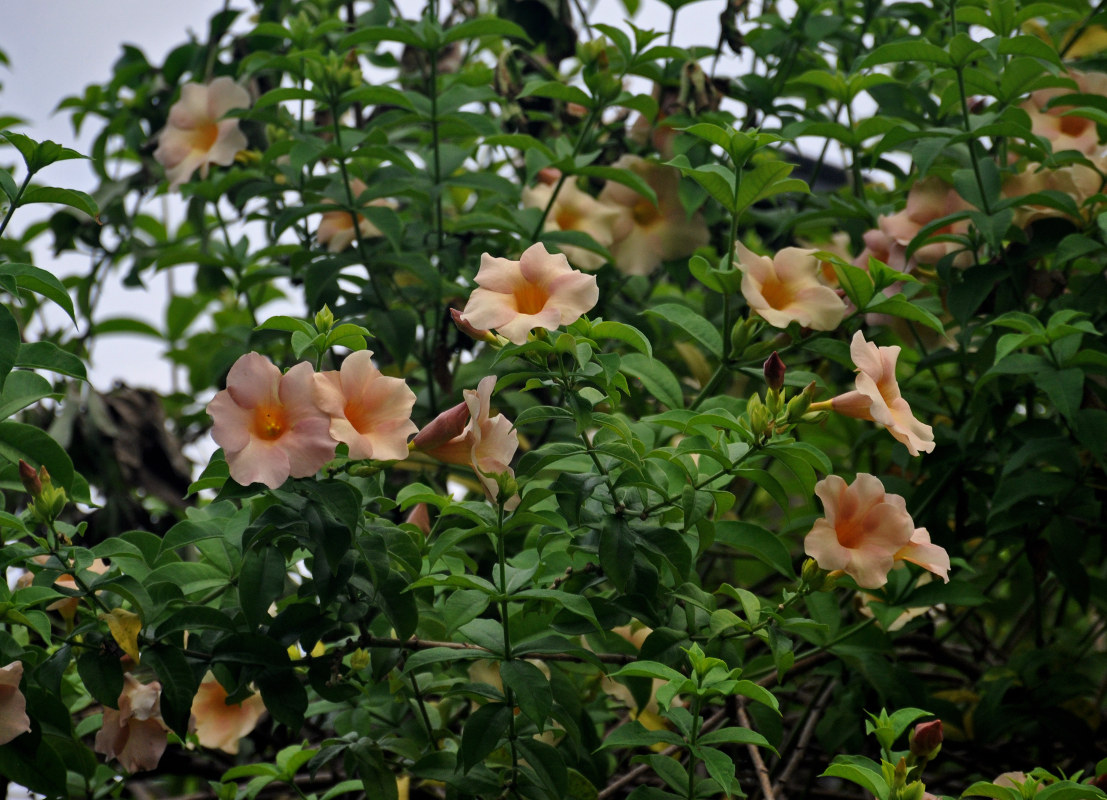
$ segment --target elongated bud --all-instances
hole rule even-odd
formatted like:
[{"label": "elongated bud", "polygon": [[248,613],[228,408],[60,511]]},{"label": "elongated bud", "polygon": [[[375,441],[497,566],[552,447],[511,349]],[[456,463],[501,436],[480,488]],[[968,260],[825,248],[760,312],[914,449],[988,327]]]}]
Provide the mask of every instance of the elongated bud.
[{"label": "elongated bud", "polygon": [[762,401],[759,395],[754,394],[747,403],[747,414],[749,419],[751,431],[757,436],[761,437],[769,434],[772,423],[772,416],[769,410]]},{"label": "elongated bud", "polygon": [[455,308],[451,308],[450,313],[452,320],[459,330],[477,341],[481,341],[492,344],[498,343],[496,337],[490,331],[476,328],[463,319],[462,312]]},{"label": "elongated bud", "polygon": [[38,498],[42,492],[43,486],[38,474],[31,465],[20,458],[18,466],[20,478],[26,491],[33,498]]},{"label": "elongated bud", "polygon": [[461,434],[468,423],[470,415],[468,407],[464,401],[441,413],[418,433],[410,444],[411,449],[419,451],[430,451],[445,444]]},{"label": "elongated bud", "polygon": [[786,419],[789,424],[794,424],[799,422],[811,407],[816,390],[816,383],[813,381],[804,388],[800,394],[794,397],[788,402]]},{"label": "elongated bud", "polygon": [[410,511],[404,522],[414,525],[425,534],[429,534],[431,529],[428,507],[426,503],[417,503]]},{"label": "elongated bud", "polygon": [[753,330],[757,323],[750,319],[737,321],[731,330],[731,356],[737,357],[742,355],[750,342]]},{"label": "elongated bud", "polygon": [[915,726],[909,737],[910,752],[917,757],[929,760],[937,756],[941,748],[944,739],[942,722],[939,718],[932,721],[921,723]]},{"label": "elongated bud", "polygon": [[777,391],[781,390],[784,384],[786,370],[786,366],[775,349],[764,363],[763,370],[766,383],[772,389]]},{"label": "elongated bud", "polygon": [[821,569],[813,558],[807,558],[804,562],[801,569],[801,580],[813,591],[818,591],[822,589],[826,581],[826,573]]},{"label": "elongated bud", "polygon": [[321,332],[329,331],[333,326],[335,319],[333,313],[325,303],[323,307],[315,316],[314,319],[316,329]]}]

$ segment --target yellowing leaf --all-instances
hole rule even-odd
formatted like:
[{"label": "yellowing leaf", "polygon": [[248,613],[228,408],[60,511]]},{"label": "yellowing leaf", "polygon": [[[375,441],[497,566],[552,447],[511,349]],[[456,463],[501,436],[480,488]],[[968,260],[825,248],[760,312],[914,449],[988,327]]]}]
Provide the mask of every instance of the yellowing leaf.
[{"label": "yellowing leaf", "polygon": [[138,642],[138,636],[142,627],[142,622],[138,614],[119,608],[114,608],[111,612],[99,614],[99,619],[106,621],[113,638],[122,650],[133,659],[136,664],[140,661]]}]

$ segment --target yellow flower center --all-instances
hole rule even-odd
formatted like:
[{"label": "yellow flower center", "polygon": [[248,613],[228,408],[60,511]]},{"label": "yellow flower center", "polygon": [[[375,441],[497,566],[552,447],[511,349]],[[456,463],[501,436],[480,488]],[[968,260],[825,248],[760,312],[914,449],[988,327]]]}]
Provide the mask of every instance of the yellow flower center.
[{"label": "yellow flower center", "polygon": [[278,439],[287,431],[289,427],[283,406],[262,405],[255,407],[253,433],[259,438],[272,441]]},{"label": "yellow flower center", "polygon": [[218,138],[219,130],[218,126],[215,122],[211,122],[198,126],[195,130],[192,137],[193,148],[202,151],[209,151],[213,146]]},{"label": "yellow flower center", "polygon": [[581,220],[581,215],[573,208],[564,207],[559,210],[555,216],[554,220],[560,230],[575,230]]},{"label": "yellow flower center", "polygon": [[513,295],[517,311],[522,314],[532,315],[541,312],[550,298],[549,294],[541,287],[532,283],[527,283],[521,287],[516,289]]},{"label": "yellow flower center", "polygon": [[661,213],[658,207],[653,204],[647,199],[643,198],[636,202],[632,209],[632,215],[636,223],[641,226],[646,227],[652,224],[661,218]]},{"label": "yellow flower center", "polygon": [[785,283],[772,276],[761,286],[761,294],[772,309],[782,310],[790,306],[795,300],[795,294],[791,287]]}]

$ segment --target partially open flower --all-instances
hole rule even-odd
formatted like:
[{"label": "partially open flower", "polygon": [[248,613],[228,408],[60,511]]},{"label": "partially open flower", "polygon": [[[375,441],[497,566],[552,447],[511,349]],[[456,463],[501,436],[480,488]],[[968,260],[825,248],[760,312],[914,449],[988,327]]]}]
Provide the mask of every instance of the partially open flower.
[{"label": "partially open flower", "polygon": [[401,460],[408,455],[407,438],[418,430],[409,417],[417,397],[402,379],[384,376],[372,363],[372,351],[363,350],[351,354],[343,360],[340,371],[329,371],[315,375],[314,399],[320,410],[331,416],[329,432],[334,439],[347,445],[352,459]]},{"label": "partially open flower", "polygon": [[[329,252],[336,253],[348,248],[356,239],[353,215],[349,211],[337,210],[323,213],[316,236],[319,243],[326,246]],[[382,232],[363,215],[357,214],[358,231],[363,239],[383,236]],[[367,188],[363,181],[353,177],[350,182],[351,193],[356,203]],[[368,202],[369,206],[390,207],[394,204],[386,198],[377,198]]]},{"label": "partially open flower", "polygon": [[129,773],[155,769],[167,745],[167,728],[160,714],[161,683],[140,684],[129,672],[124,677],[125,685],[118,702],[119,710],[104,708],[102,727],[95,738],[94,749],[108,758],[116,758]]},{"label": "partially open flower", "polygon": [[239,740],[251,733],[266,710],[263,700],[259,694],[253,694],[240,703],[226,704],[227,692],[210,671],[198,689],[191,706],[192,722],[200,745],[209,748],[216,748],[231,754],[238,754]]},{"label": "partially open flower", "polygon": [[617,270],[630,275],[648,275],[665,260],[687,257],[709,241],[709,233],[701,213],[687,214],[679,198],[680,172],[676,168],[650,162],[636,156],[626,155],[617,160],[613,167],[631,170],[646,181],[657,197],[657,205],[628,186],[608,180],[598,198],[600,202],[621,206],[624,214],[615,229],[615,243],[610,247]]},{"label": "partially open flower", "polygon": [[23,673],[23,664],[18,660],[0,668],[0,745],[6,744],[22,734],[31,730],[30,720],[26,712],[26,700],[19,688]]},{"label": "partially open flower", "polygon": [[[614,229],[621,217],[623,208],[599,201],[578,188],[572,179],[563,182],[545,219],[544,231],[578,231],[588,234],[601,246],[610,248],[615,238]],[[584,270],[597,270],[605,263],[604,257],[593,251],[578,246],[558,244],[559,248],[567,257],[571,265]],[[556,185],[541,183],[532,188],[523,188],[522,201],[525,207],[546,209]]]},{"label": "partially open flower", "polygon": [[247,146],[247,139],[240,129],[238,119],[222,119],[232,109],[250,107],[249,93],[228,76],[217,78],[207,85],[192,83],[184,85],[181,89],[180,99],[171,107],[166,126],[159,136],[159,144],[153,156],[165,168],[171,191],[190,179],[197,168],[205,179],[211,164],[227,166],[233,162],[236,154]]},{"label": "partially open flower", "polygon": [[813,255],[816,251],[789,247],[780,251],[772,258],[755,254],[739,242],[736,246],[737,266],[743,273],[741,291],[750,307],[774,327],[783,328],[794,321],[805,327],[817,330],[834,330],[847,314],[847,307],[835,291],[820,281],[822,270],[820,260]]},{"label": "partially open flower", "polygon": [[850,354],[858,370],[855,390],[833,398],[829,403],[833,410],[846,416],[872,421],[885,426],[894,437],[905,445],[914,457],[921,452],[931,452],[935,447],[932,428],[915,418],[907,401],[901,397],[895,372],[900,346],[881,347],[866,341],[859,330],[851,340]]},{"label": "partially open flower", "polygon": [[479,288],[473,290],[462,314],[462,321],[478,329],[494,329],[515,344],[525,344],[529,331],[539,327],[551,330],[574,322],[595,305],[599,297],[596,278],[571,268],[565,255],[548,253],[540,242],[528,248],[518,262],[483,254],[480,267],[475,279]]},{"label": "partially open flower", "polygon": [[314,474],[333,457],[336,442],[330,435],[331,418],[314,403],[314,371],[308,362],[297,364],[282,375],[276,366],[258,353],[247,353],[238,359],[228,373],[227,388],[216,395],[206,408],[213,420],[212,437],[224,450],[231,477],[243,486],[257,481],[273,489],[277,488],[289,477],[307,477]]},{"label": "partially open flower", "polygon": [[[490,499],[496,501],[499,495],[499,485],[494,475],[505,474],[514,479],[514,474],[509,465],[518,447],[518,435],[511,422],[501,415],[490,416],[490,400],[496,381],[495,376],[487,376],[480,381],[476,390],[463,390],[464,403],[447,410],[423,429],[413,442],[413,446],[444,462],[468,465],[472,467]],[[444,438],[457,429],[467,411],[468,421],[463,430],[449,439]],[[504,505],[511,511],[519,502],[519,497],[512,497]]]}]

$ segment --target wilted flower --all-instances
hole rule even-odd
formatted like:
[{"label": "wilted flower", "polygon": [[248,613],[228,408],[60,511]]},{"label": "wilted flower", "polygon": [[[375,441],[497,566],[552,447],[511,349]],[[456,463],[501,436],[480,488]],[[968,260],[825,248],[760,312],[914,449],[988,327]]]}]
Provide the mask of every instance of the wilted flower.
[{"label": "wilted flower", "polygon": [[319,409],[331,417],[329,432],[334,439],[348,445],[350,457],[354,459],[401,460],[408,455],[407,438],[418,430],[409,417],[417,397],[402,379],[384,376],[372,363],[372,351],[363,350],[351,354],[344,359],[340,371],[328,371],[314,375],[314,400]]},{"label": "wilted flower", "polygon": [[637,156],[624,155],[612,167],[631,170],[646,182],[657,196],[657,205],[628,186],[609,180],[598,197],[598,201],[623,207],[622,217],[614,230],[615,242],[610,248],[617,270],[630,275],[647,275],[664,261],[688,256],[709,241],[709,232],[701,214],[697,212],[689,217],[679,199],[680,172],[676,168],[649,162]]},{"label": "wilted flower", "polygon": [[266,710],[263,700],[259,694],[253,694],[240,703],[226,704],[227,692],[210,671],[203,680],[191,705],[192,723],[200,745],[209,748],[216,748],[231,754],[237,754],[240,739],[251,733]]},{"label": "wilted flower", "polygon": [[[898,560],[908,560],[904,554],[910,552],[913,545],[925,543],[915,538],[920,530],[928,547],[944,551],[931,543],[924,529],[916,529],[902,496],[887,494],[880,480],[870,474],[860,473],[850,486],[842,478],[832,475],[816,484],[815,491],[823,503],[825,516],[817,521],[804,540],[805,551],[825,570],[841,570],[851,576],[861,588],[878,588],[886,583],[888,574]],[[949,564],[947,555],[941,577],[946,578]]]},{"label": "wilted flower", "polygon": [[26,712],[26,700],[19,688],[23,673],[23,664],[18,660],[0,668],[0,745],[6,744],[21,734],[31,730],[30,720]]},{"label": "wilted flower", "polygon": [[161,686],[158,681],[143,685],[129,673],[124,675],[125,685],[118,702],[119,710],[104,708],[102,727],[95,738],[94,749],[108,758],[116,758],[128,773],[155,769],[167,745],[167,728],[160,715],[160,702]]},{"label": "wilted flower", "polygon": [[737,267],[743,274],[741,290],[750,308],[775,327],[784,328],[794,320],[802,326],[818,330],[834,330],[847,314],[847,307],[835,291],[819,281],[822,271],[820,260],[813,255],[816,251],[789,247],[780,251],[772,258],[755,254],[740,243],[736,243]]},{"label": "wilted flower", "polygon": [[315,405],[313,398],[315,384],[311,365],[303,361],[282,374],[275,365],[257,353],[247,353],[238,359],[228,373],[227,388],[216,395],[206,408],[213,421],[211,436],[224,450],[231,477],[243,486],[258,481],[275,490],[289,477],[307,477],[314,474],[334,456],[335,442],[330,436],[331,419]]},{"label": "wilted flower", "polygon": [[[499,485],[495,478],[495,474],[506,474],[514,479],[514,474],[509,465],[518,447],[518,435],[511,422],[501,415],[490,417],[490,400],[496,381],[495,376],[487,376],[480,381],[476,390],[463,391],[464,402],[444,412],[421,431],[413,442],[413,447],[447,463],[466,464],[474,469],[489,498],[494,501],[499,497]],[[512,497],[504,505],[509,511],[518,504],[520,498]]]},{"label": "wilted flower", "polygon": [[[615,238],[614,229],[624,212],[620,207],[601,202],[582,190],[570,179],[563,183],[545,219],[544,231],[578,231],[588,234],[601,246],[610,248]],[[604,256],[579,246],[559,244],[559,248],[573,266],[586,270],[598,270],[605,262]],[[525,207],[545,209],[553,195],[556,185],[541,183],[532,188],[523,188],[522,201]]]},{"label": "wilted flower", "polygon": [[862,333],[858,330],[851,341],[851,356],[858,370],[855,390],[833,398],[828,404],[833,410],[846,416],[872,421],[885,426],[894,437],[905,445],[914,457],[921,452],[930,452],[935,448],[932,428],[915,418],[907,401],[901,397],[895,372],[900,346],[883,347],[866,341]]},{"label": "wilted flower", "polygon": [[189,179],[198,167],[202,177],[206,178],[210,163],[228,167],[234,160],[235,155],[247,145],[246,136],[241,132],[237,119],[222,119],[232,109],[250,107],[249,93],[227,76],[217,78],[207,85],[192,83],[182,86],[180,98],[170,109],[167,124],[159,136],[159,144],[153,156],[165,168],[171,191]]},{"label": "wilted flower", "polygon": [[461,317],[464,322],[478,329],[494,329],[515,344],[525,344],[529,331],[539,327],[551,330],[573,323],[598,302],[598,288],[595,277],[571,268],[564,254],[549,254],[540,242],[524,251],[518,262],[483,254],[480,267],[475,279],[479,288],[472,291]]},{"label": "wilted flower", "polygon": [[[328,252],[337,253],[349,247],[357,237],[354,226],[354,218],[350,211],[337,210],[323,213],[316,235],[319,244],[327,246]],[[357,218],[358,229],[362,238],[371,238],[383,235],[376,226],[362,215],[358,213]],[[353,178],[350,182],[350,190],[355,202],[368,189],[361,179]],[[368,206],[391,207],[393,202],[385,198],[377,198],[369,201]],[[333,202],[328,199],[323,202]]]}]

